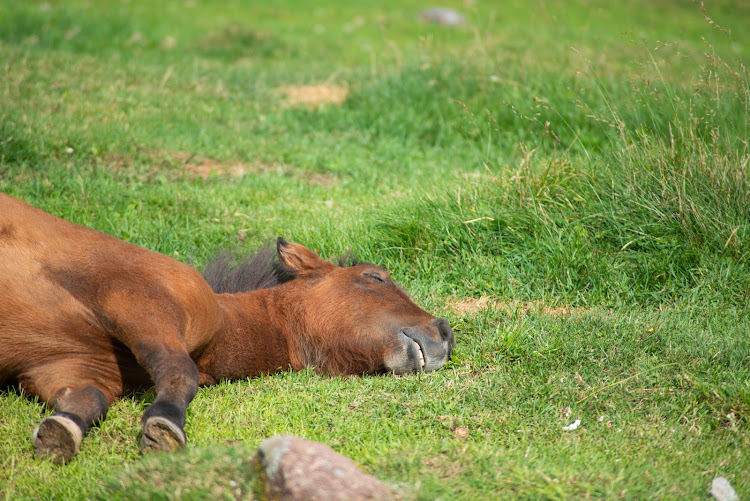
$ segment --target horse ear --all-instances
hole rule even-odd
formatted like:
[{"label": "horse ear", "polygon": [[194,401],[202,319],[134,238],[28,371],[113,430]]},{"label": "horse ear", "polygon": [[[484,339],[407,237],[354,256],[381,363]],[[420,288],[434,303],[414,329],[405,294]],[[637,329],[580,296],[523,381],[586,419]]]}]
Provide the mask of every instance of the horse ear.
[{"label": "horse ear", "polygon": [[277,240],[277,250],[280,263],[286,271],[296,276],[300,276],[324,270],[330,268],[334,268],[332,264],[327,262],[322,259],[314,252],[299,244],[288,242],[280,236]]}]

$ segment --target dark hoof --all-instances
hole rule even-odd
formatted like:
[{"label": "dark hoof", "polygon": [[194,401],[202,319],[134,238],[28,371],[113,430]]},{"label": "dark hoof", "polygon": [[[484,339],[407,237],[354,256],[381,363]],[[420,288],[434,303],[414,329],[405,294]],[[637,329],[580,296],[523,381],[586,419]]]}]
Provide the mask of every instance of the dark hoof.
[{"label": "dark hoof", "polygon": [[74,421],[64,416],[53,415],[44,419],[34,431],[33,436],[35,454],[39,457],[50,457],[55,464],[63,464],[69,462],[77,453],[82,440],[82,431]]},{"label": "dark hoof", "polygon": [[186,444],[186,437],[185,433],[180,427],[164,417],[154,416],[147,419],[143,426],[143,432],[141,440],[141,450],[145,453],[167,451],[172,451]]}]

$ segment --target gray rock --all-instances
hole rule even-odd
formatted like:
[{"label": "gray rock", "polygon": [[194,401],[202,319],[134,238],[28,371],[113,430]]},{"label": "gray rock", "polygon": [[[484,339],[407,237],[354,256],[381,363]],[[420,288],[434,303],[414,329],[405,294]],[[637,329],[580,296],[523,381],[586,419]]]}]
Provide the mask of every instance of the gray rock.
[{"label": "gray rock", "polygon": [[453,9],[442,7],[434,7],[425,10],[420,13],[420,18],[425,21],[446,26],[459,26],[465,24],[465,17],[461,14]]},{"label": "gray rock", "polygon": [[740,499],[729,482],[725,477],[717,477],[712,480],[710,491],[710,495],[718,501],[737,501]]},{"label": "gray rock", "polygon": [[388,488],[376,478],[363,472],[349,459],[337,453],[324,444],[308,441],[298,437],[282,435],[272,437],[262,442],[255,457],[255,463],[259,469],[261,486],[266,499],[286,501],[359,501],[392,500],[393,498]]}]

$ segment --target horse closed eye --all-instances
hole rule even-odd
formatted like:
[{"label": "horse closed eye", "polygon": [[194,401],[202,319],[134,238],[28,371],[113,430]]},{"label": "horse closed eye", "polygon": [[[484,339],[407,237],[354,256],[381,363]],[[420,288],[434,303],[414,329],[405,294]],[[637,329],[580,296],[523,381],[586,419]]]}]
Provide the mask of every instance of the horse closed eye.
[{"label": "horse closed eye", "polygon": [[388,282],[383,278],[383,277],[376,273],[364,273],[364,276],[384,284]]}]

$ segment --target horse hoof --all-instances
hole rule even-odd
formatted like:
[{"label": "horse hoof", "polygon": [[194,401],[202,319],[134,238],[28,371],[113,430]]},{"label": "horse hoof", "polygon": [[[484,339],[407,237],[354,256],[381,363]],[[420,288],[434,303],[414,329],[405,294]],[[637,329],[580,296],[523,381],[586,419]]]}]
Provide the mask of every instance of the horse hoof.
[{"label": "horse hoof", "polygon": [[186,436],[184,431],[178,426],[166,418],[157,416],[154,416],[147,419],[143,426],[143,432],[141,440],[141,450],[145,453],[167,451],[172,451],[186,444]]},{"label": "horse hoof", "polygon": [[34,431],[33,436],[35,454],[39,457],[50,457],[55,464],[64,464],[71,460],[78,452],[82,439],[83,434],[81,430],[75,422],[67,417],[57,415],[53,415],[44,419]]}]

